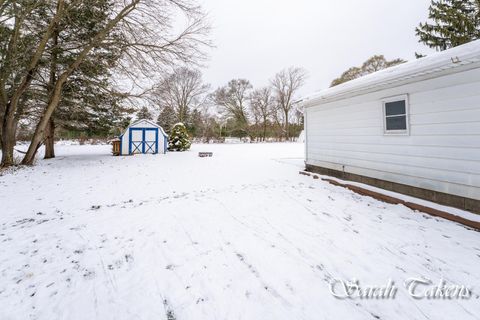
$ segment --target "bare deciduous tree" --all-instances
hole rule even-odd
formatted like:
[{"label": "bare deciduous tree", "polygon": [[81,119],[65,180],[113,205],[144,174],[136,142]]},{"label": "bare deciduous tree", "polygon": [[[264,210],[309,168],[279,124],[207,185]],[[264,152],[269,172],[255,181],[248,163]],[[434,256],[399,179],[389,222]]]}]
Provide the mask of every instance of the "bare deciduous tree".
[{"label": "bare deciduous tree", "polygon": [[401,64],[406,62],[405,60],[401,59],[395,59],[390,61],[386,60],[384,56],[382,55],[375,55],[367,60],[362,66],[362,70],[364,74],[368,74],[376,72],[393,66]]},{"label": "bare deciduous tree", "polygon": [[199,70],[189,69],[185,67],[180,68],[175,68],[173,72],[167,75],[156,87],[153,94],[155,102],[163,109],[166,108],[173,110],[176,118],[176,121],[186,123],[190,112],[194,109],[200,108],[205,103],[206,95],[210,87],[202,81],[202,75]]},{"label": "bare deciduous tree", "polygon": [[213,103],[221,108],[225,116],[234,120],[236,129],[249,135],[249,121],[247,105],[252,86],[248,80],[244,79],[234,79],[229,82],[227,86],[217,89],[212,95]]},{"label": "bare deciduous tree", "polygon": [[341,84],[358,78],[381,70],[397,65],[407,62],[402,59],[387,60],[382,54],[373,56],[363,63],[361,67],[354,67],[350,68],[346,71],[338,78],[334,79],[331,84],[331,87],[336,86]]},{"label": "bare deciduous tree", "polygon": [[271,81],[278,108],[281,110],[283,118],[284,132],[285,137],[289,140],[289,126],[290,116],[293,109],[293,104],[295,95],[304,84],[306,79],[306,71],[301,68],[291,67],[290,68],[283,70],[275,75],[275,76]]},{"label": "bare deciduous tree", "polygon": [[269,87],[265,87],[263,88],[254,90],[250,98],[250,104],[252,113],[255,118],[260,120],[262,128],[262,140],[265,141],[269,119],[274,111],[274,99],[272,95],[272,89]]}]

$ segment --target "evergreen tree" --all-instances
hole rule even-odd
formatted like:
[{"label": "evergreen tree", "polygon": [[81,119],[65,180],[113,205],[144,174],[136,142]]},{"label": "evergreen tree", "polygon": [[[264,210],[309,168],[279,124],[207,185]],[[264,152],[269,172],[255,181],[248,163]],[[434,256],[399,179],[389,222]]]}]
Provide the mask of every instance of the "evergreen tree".
[{"label": "evergreen tree", "polygon": [[203,126],[203,119],[201,111],[197,109],[195,109],[191,112],[187,126],[187,129],[190,134],[194,137],[198,137],[201,133]]},{"label": "evergreen tree", "polygon": [[171,107],[167,106],[162,109],[157,119],[157,124],[162,127],[165,131],[166,133],[170,134],[172,128],[175,123],[176,119],[175,111]]},{"label": "evergreen tree", "polygon": [[191,143],[190,139],[188,135],[187,130],[184,124],[182,123],[178,123],[173,126],[169,137],[168,150],[171,151],[186,151],[190,149]]},{"label": "evergreen tree", "polygon": [[[29,107],[35,104],[32,99],[35,95],[36,88],[32,90],[31,85],[35,75],[40,68],[42,58],[37,54],[39,50],[37,44],[45,42],[44,35],[46,29],[51,30],[53,23],[49,24],[58,15],[54,14],[56,5],[53,1],[38,0],[12,1],[6,1],[0,1],[0,127],[0,148],[2,149],[0,166],[8,166],[14,164],[13,152],[20,120],[28,111]],[[38,21],[43,21],[44,25],[51,26],[42,29],[36,27]]]},{"label": "evergreen tree", "polygon": [[429,10],[429,21],[420,24],[416,29],[416,34],[419,38],[419,41],[431,48],[441,51],[467,43],[480,38],[480,1],[476,0],[433,0]]},{"label": "evergreen tree", "polygon": [[153,117],[151,113],[147,107],[143,107],[137,112],[137,116],[136,114],[138,120],[144,119],[147,120],[153,120]]},{"label": "evergreen tree", "polygon": [[[107,136],[114,127],[126,114],[120,104],[122,96],[115,94],[111,83],[112,71],[120,57],[118,35],[112,32],[109,42],[92,50],[73,74],[65,81],[56,110],[51,116],[44,132],[45,158],[54,158],[54,137],[59,136],[57,129],[65,136],[73,137],[83,134],[87,136]],[[68,18],[61,19],[52,25],[50,37],[45,44],[45,48],[29,86],[19,104],[16,113],[16,118],[30,124],[37,122],[50,100],[55,84],[59,77],[73,62],[78,54],[78,49],[84,40],[93,38],[98,29],[104,26],[112,12],[112,0],[86,0],[80,5],[69,7]],[[22,50],[22,54],[15,58],[15,64],[4,65],[14,68],[19,74],[28,62],[29,53],[48,25],[55,6],[55,1],[23,1],[20,7],[30,13],[24,17],[26,30],[20,33],[21,37],[18,41],[21,45],[16,50]],[[9,24],[0,24],[0,35],[8,36]],[[0,56],[5,55],[4,38],[0,42]],[[15,83],[10,81],[9,88],[15,87]],[[19,81],[19,77],[14,77],[11,81]],[[29,12],[30,5],[35,9]],[[3,114],[3,109],[0,105],[0,113]],[[5,70],[2,65],[0,69]]]},{"label": "evergreen tree", "polygon": [[[54,148],[55,129],[61,129],[70,134],[76,135],[81,134],[88,136],[108,136],[119,121],[120,123],[128,110],[123,108],[120,103],[122,99],[120,95],[115,93],[111,82],[112,74],[111,68],[117,65],[121,51],[119,47],[121,38],[114,31],[110,36],[112,40],[93,50],[76,71],[65,83],[58,106],[51,117],[45,133],[45,158],[55,157]],[[46,49],[41,71],[45,76],[39,78],[38,83],[45,93],[35,95],[42,102],[38,105],[43,108],[48,102],[50,94],[58,77],[74,60],[77,54],[77,49],[83,40],[93,38],[98,29],[103,27],[111,12],[112,0],[86,0],[84,4],[70,8],[69,20],[63,20],[56,25]],[[40,18],[39,24],[45,24]]]}]

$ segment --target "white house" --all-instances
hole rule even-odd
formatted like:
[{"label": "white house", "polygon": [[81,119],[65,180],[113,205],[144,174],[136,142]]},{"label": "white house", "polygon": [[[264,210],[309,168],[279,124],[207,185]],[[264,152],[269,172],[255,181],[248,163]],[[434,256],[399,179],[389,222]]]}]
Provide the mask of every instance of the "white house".
[{"label": "white house", "polygon": [[306,97],[302,102],[304,108],[306,137],[306,170],[373,185],[386,189],[415,196],[432,201],[480,213],[480,40],[471,43],[369,75]]},{"label": "white house", "polygon": [[145,154],[152,153],[150,154],[166,153],[167,151],[168,137],[162,128],[153,122],[148,120],[140,120],[131,124],[119,138],[120,140],[120,145],[121,155]]}]

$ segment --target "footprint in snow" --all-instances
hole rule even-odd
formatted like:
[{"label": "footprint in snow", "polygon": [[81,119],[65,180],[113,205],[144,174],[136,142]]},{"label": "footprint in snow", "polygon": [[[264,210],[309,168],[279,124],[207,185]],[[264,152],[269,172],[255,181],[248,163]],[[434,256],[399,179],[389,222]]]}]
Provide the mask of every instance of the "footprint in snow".
[{"label": "footprint in snow", "polygon": [[[38,221],[37,220],[37,225],[39,225],[47,222],[51,220],[47,219],[43,219]],[[53,218],[52,220],[54,220]]]},{"label": "footprint in snow", "polygon": [[403,272],[403,273],[407,273],[406,270],[400,267],[396,266],[395,268]]},{"label": "footprint in snow", "polygon": [[83,225],[78,225],[80,226],[72,227],[69,229],[72,231],[78,231],[85,228],[87,226]]},{"label": "footprint in snow", "polygon": [[96,275],[95,272],[96,271],[90,270],[87,269],[83,275],[83,276],[86,280],[90,280],[94,279]]},{"label": "footprint in snow", "polygon": [[108,267],[109,270],[120,269],[123,265],[124,264],[123,260],[119,259],[120,260],[116,260],[113,264],[109,264]]},{"label": "footprint in snow", "polygon": [[176,320],[176,317],[174,312],[169,303],[167,299],[166,298],[163,302],[167,319],[168,320]]},{"label": "footprint in snow", "polygon": [[294,293],[294,288],[288,283],[285,284],[285,285],[288,290],[292,293]]},{"label": "footprint in snow", "polygon": [[130,254],[126,254],[125,257],[126,262],[129,263],[133,262],[133,260],[134,260],[132,255]]}]

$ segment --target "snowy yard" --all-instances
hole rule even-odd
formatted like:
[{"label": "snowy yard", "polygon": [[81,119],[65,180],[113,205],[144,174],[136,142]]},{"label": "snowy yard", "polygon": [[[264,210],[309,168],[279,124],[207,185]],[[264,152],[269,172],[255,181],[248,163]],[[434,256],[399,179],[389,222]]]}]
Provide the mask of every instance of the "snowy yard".
[{"label": "snowy yard", "polygon": [[[109,146],[58,146],[57,159],[39,162],[36,166],[0,176],[0,319],[290,319],[480,319],[480,234],[454,223],[413,212],[405,207],[386,204],[299,174],[303,166],[303,146],[299,144],[259,144],[255,145],[194,145],[191,152],[153,156],[111,157]],[[473,293],[470,299],[437,300],[413,299],[402,284],[411,277],[431,279],[436,285],[442,278],[449,283],[471,287]],[[354,279],[365,285],[385,285],[391,278],[399,289],[394,300],[337,299],[331,295],[329,285],[333,279]],[[214,151],[214,158],[197,158],[197,151]]]}]

